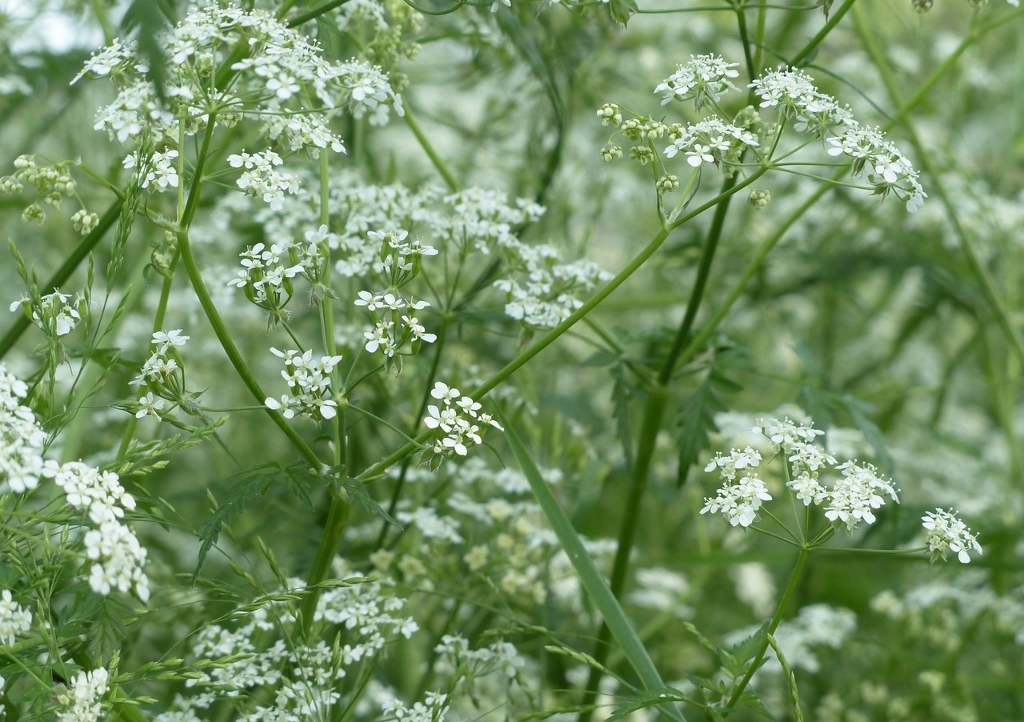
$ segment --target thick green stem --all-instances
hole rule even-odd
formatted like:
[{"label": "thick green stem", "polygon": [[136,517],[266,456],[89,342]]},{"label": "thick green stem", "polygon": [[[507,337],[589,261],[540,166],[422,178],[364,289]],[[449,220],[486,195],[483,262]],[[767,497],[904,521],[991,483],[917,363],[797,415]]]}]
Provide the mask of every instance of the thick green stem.
[{"label": "thick green stem", "polygon": [[[631,554],[639,524],[641,507],[668,396],[668,385],[684,343],[690,334],[697,312],[702,300],[720,239],[731,198],[730,192],[737,183],[735,175],[725,179],[719,197],[723,199],[717,206],[704,246],[693,288],[685,312],[670,350],[663,363],[654,386],[648,390],[632,476],[633,481],[621,522],[610,583],[611,592],[619,599],[625,586]],[[598,664],[591,667],[582,706],[588,706],[595,699],[603,674],[602,670],[610,650],[611,633],[606,623],[602,621],[593,655]]]},{"label": "thick green stem", "polygon": [[303,634],[308,636],[320,595],[320,589],[317,585],[325,579],[336,554],[338,545],[348,523],[351,507],[345,490],[338,492],[332,492],[331,502],[324,531],[311,568],[307,578],[307,585],[313,587],[307,591],[302,603],[300,614]]}]

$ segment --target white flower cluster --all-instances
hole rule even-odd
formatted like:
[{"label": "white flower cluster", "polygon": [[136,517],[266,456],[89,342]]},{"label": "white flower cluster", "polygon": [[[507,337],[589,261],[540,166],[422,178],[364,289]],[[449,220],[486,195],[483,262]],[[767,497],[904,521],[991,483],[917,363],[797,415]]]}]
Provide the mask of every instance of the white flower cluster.
[{"label": "white flower cluster", "polygon": [[[884,505],[886,496],[898,502],[896,489],[869,464],[859,465],[853,461],[841,463],[812,442],[823,433],[809,425],[803,426],[788,420],[767,419],[753,429],[770,440],[774,448],[788,463],[789,472],[787,486],[804,505],[824,505],[826,518],[835,525],[843,524],[850,532],[861,522],[871,524],[876,520],[873,511]],[[707,499],[701,513],[722,513],[735,526],[748,527],[756,520],[761,503],[772,499],[765,484],[752,470],[761,463],[761,454],[751,447],[741,450],[733,449],[727,457],[719,454],[704,468],[707,473],[717,469],[725,483],[718,491],[715,499]],[[829,488],[820,482],[819,473],[827,468],[841,473]],[[737,480],[739,471],[746,472]]]},{"label": "white flower cluster", "polygon": [[[786,461],[786,486],[804,506],[822,506],[826,519],[836,528],[843,526],[850,532],[861,524],[873,524],[876,520],[875,512],[889,501],[898,502],[898,490],[870,464],[849,460],[841,462],[813,442],[825,433],[809,424],[802,425],[785,418],[760,420],[752,430],[768,439],[774,452]],[[706,465],[705,472],[718,470],[725,483],[718,491],[715,499],[707,499],[701,513],[722,513],[733,525],[750,526],[757,518],[757,512],[763,502],[771,499],[766,486],[753,471],[762,461],[761,453],[749,446],[741,450],[733,449],[728,456],[719,453]],[[970,554],[983,552],[976,537],[953,512],[938,510],[924,514],[922,520],[933,561],[951,551],[964,563],[970,562]],[[823,482],[821,474],[830,472],[831,482]]]},{"label": "white flower cluster", "polygon": [[428,405],[428,416],[424,418],[424,424],[430,429],[439,430],[443,435],[438,434],[434,443],[433,450],[435,454],[449,456],[453,453],[459,456],[467,456],[468,445],[482,443],[480,424],[489,425],[500,430],[504,429],[491,415],[480,411],[481,405],[468,396],[462,395],[459,390],[437,381],[430,395],[441,402],[443,406]]},{"label": "white flower cluster", "polygon": [[734,526],[749,527],[757,518],[757,513],[763,502],[772,499],[763,480],[751,472],[746,474],[738,480],[732,480],[719,488],[715,498],[705,498],[705,504],[699,513],[721,513]]},{"label": "white flower cluster", "polygon": [[[327,128],[330,115],[337,107],[346,107],[356,118],[369,114],[372,124],[386,123],[389,105],[402,114],[401,101],[380,69],[358,60],[330,64],[321,57],[319,45],[264,11],[204,4],[193,8],[177,26],[159,40],[168,59],[167,104],[162,104],[152,84],[145,77],[146,65],[136,51],[135,44],[114,43],[91,57],[73,83],[85,75],[108,76],[120,87],[116,100],[99,111],[95,127],[121,142],[136,138],[147,128],[154,138],[177,142],[179,118],[184,118],[184,132],[194,135],[210,118],[209,104],[214,103],[229,124],[249,115],[260,122],[263,135],[272,141],[283,140],[292,150],[302,149],[314,156],[322,149],[344,150],[340,140]],[[237,76],[229,90],[212,89],[215,72],[235,48],[245,48],[246,54],[229,67]],[[306,106],[314,98],[322,110]]]},{"label": "white flower cluster", "polygon": [[711,117],[692,125],[684,126],[677,124],[670,127],[669,136],[674,142],[664,150],[665,157],[672,158],[680,152],[685,152],[688,164],[695,168],[705,164],[721,165],[728,162],[735,162],[745,148],[759,146],[756,137],[748,131],[723,121],[715,116]]},{"label": "white flower cluster", "polygon": [[268,408],[281,411],[285,418],[292,418],[297,414],[316,419],[333,419],[337,414],[337,403],[333,397],[330,375],[341,360],[342,356],[323,356],[314,361],[311,350],[302,351],[296,350],[281,351],[271,347],[270,352],[283,359],[286,368],[280,372],[287,383],[292,394],[285,394],[278,398],[268,397],[264,403]]},{"label": "white flower cluster", "polygon": [[[445,719],[448,712],[447,696],[433,692],[427,692],[424,702],[415,702],[411,708],[396,697],[385,700],[381,705],[381,711],[386,715],[386,719],[393,720],[397,722],[434,722]],[[497,0],[492,6],[492,11],[495,11]]]},{"label": "white flower cluster", "polygon": [[576,295],[579,291],[588,292],[611,279],[613,275],[592,262],[583,260],[572,263],[561,263],[561,253],[552,245],[531,246],[514,240],[504,246],[510,258],[509,265],[516,275],[495,281],[494,286],[507,294],[505,314],[534,328],[552,328],[564,320],[583,304]]},{"label": "white flower cluster", "polygon": [[283,164],[282,158],[272,150],[250,154],[243,150],[240,154],[228,155],[227,160],[231,167],[245,169],[236,183],[246,194],[262,198],[273,210],[280,210],[283,206],[284,194],[294,194],[298,191],[299,183],[295,175],[274,169]]},{"label": "white flower cluster", "polygon": [[690,55],[690,62],[685,65],[678,65],[676,72],[657,86],[654,92],[663,94],[662,106],[674,100],[694,99],[694,108],[699,111],[708,101],[717,102],[728,90],[739,90],[730,80],[738,77],[739,73],[734,68],[738,67],[739,63],[727,63],[721,55],[704,54],[696,56]]},{"label": "white flower cluster", "polygon": [[90,563],[89,585],[98,594],[107,595],[115,588],[123,592],[134,590],[139,600],[146,601],[149,595],[148,579],[142,570],[148,554],[129,527],[122,523],[125,511],[135,509],[135,499],[119,484],[119,477],[114,472],[102,472],[81,462],[70,462],[60,465],[53,461],[43,461],[41,453],[46,436],[36,423],[30,410],[18,404],[18,400],[26,395],[27,387],[0,366],[0,488],[6,487],[17,494],[37,487],[40,477],[53,478],[65,495],[67,504],[76,511],[84,512],[93,526],[84,535],[85,554]]},{"label": "white flower cluster", "polygon": [[470,649],[468,641],[460,635],[444,635],[434,650],[440,657],[439,662],[448,665],[454,670],[462,667],[470,679],[497,673],[509,680],[513,679],[519,670],[525,666],[525,660],[512,643],[500,640],[485,647]]},{"label": "white flower cluster", "polygon": [[[518,241],[513,229],[535,222],[544,212],[543,207],[522,198],[512,203],[500,192],[473,188],[450,194],[429,186],[413,191],[399,185],[369,186],[352,173],[340,172],[330,176],[330,208],[339,220],[325,236],[327,245],[335,259],[334,272],[343,277],[364,277],[376,273],[384,276],[383,290],[365,293],[381,300],[408,279],[391,276],[415,275],[423,258],[440,252],[465,253],[472,250],[486,255],[499,250],[507,260],[508,275],[494,284],[507,294],[506,314],[533,327],[551,328],[582,304],[575,294],[589,291],[612,276],[591,262],[564,262],[558,249],[552,245],[533,246]],[[315,198],[301,186],[298,195],[285,198],[285,206],[277,213],[257,208],[251,218],[266,227],[268,237],[282,239],[300,236],[304,229],[317,222]],[[378,351],[391,347],[407,331],[427,342],[427,336],[413,324],[403,322],[399,313],[392,329],[374,327],[373,336],[379,340]],[[256,274],[247,270],[248,258],[234,285],[244,288]],[[430,247],[408,238],[416,232],[432,240]],[[294,261],[282,262],[286,271],[294,266]],[[286,250],[286,240],[274,242]]]},{"label": "white flower cluster", "polygon": [[927,512],[922,518],[922,524],[927,533],[927,538],[926,542],[933,562],[940,557],[945,560],[947,551],[954,552],[961,563],[969,563],[971,551],[982,555],[982,549],[976,537],[964,523],[950,510],[937,509],[933,512]]},{"label": "white flower cluster", "polygon": [[[870,464],[859,465],[854,461],[839,463],[837,459],[814,444],[813,440],[824,433],[810,425],[799,425],[788,419],[760,421],[753,430],[761,433],[771,441],[777,451],[789,462],[790,473],[787,485],[805,506],[824,505],[826,518],[835,524],[843,523],[851,532],[861,521],[870,524],[876,520],[873,511],[885,505],[885,496],[898,503],[897,489]],[[820,483],[819,471],[829,468],[839,471],[841,476],[828,488]]]},{"label": "white flower cluster", "polygon": [[141,157],[139,150],[128,155],[122,160],[122,166],[129,170],[136,169],[141,181],[141,188],[149,188],[152,184],[159,191],[178,189],[179,177],[173,160],[180,154],[175,150],[168,150],[164,152],[155,151],[146,158]]},{"label": "white flower cluster", "polygon": [[59,722],[100,722],[104,717],[102,707],[102,699],[108,689],[108,671],[103,667],[90,671],[80,671],[69,684],[67,690],[57,695],[56,701],[66,709],[57,713],[56,719]]},{"label": "white flower cluster", "polygon": [[760,108],[777,108],[785,118],[794,118],[797,122],[795,128],[803,132],[810,132],[820,137],[835,126],[845,126],[855,123],[849,108],[838,104],[834,98],[819,91],[815,85],[812,78],[800,69],[768,70],[749,85],[760,100]]},{"label": "white flower cluster", "polygon": [[149,581],[143,570],[148,552],[139,542],[133,531],[122,522],[126,510],[135,510],[135,499],[120,485],[118,474],[108,471],[102,472],[81,462],[67,462],[61,466],[49,460],[44,469],[43,474],[54,479],[55,483],[64,490],[68,506],[87,515],[94,527],[84,534],[85,555],[91,561],[89,584],[93,591],[102,595],[109,595],[113,589],[126,593],[133,589],[137,597],[144,602],[149,599]]},{"label": "white flower cluster", "polygon": [[[714,164],[727,173],[734,172],[748,149],[760,149],[762,140],[757,136],[773,128],[780,131],[787,126],[800,133],[808,133],[827,142],[830,156],[851,156],[853,176],[865,175],[875,194],[885,196],[891,192],[904,201],[909,212],[915,212],[927,197],[909,160],[878,129],[858,124],[848,106],[842,106],[830,95],[820,92],[809,75],[799,69],[768,70],[748,85],[764,110],[775,109],[786,122],[768,125],[753,106],[742,109],[733,124],[713,115],[694,123],[668,125],[649,116],[623,118],[622,108],[616,103],[606,103],[596,112],[603,124],[612,126],[634,144],[629,155],[644,165],[658,161],[651,142],[667,132],[673,143],[663,150],[666,159],[682,153],[691,167],[700,168],[706,164]],[[691,56],[689,63],[677,66],[677,71],[657,85],[654,92],[661,95],[663,105],[675,100],[693,100],[697,111],[709,104],[719,112],[718,103],[728,92],[740,90],[730,80],[738,77],[737,63],[728,63],[718,54]],[[655,175],[659,193],[675,190],[679,181],[658,171]],[[622,149],[609,140],[600,151],[606,162],[623,156]],[[766,145],[774,152],[780,139],[772,138]],[[771,159],[755,151],[758,161],[765,162]]]},{"label": "white flower cluster", "polygon": [[827,138],[832,147],[827,152],[834,156],[844,154],[854,158],[853,174],[858,175],[866,170],[868,180],[875,188],[877,193],[883,195],[892,192],[899,198],[905,201],[907,210],[912,213],[922,206],[926,195],[918,180],[918,173],[892,142],[886,140],[877,128],[856,126],[846,129],[840,136]]},{"label": "white flower cluster", "polygon": [[[413,618],[399,615],[406,601],[377,581],[347,586],[340,585],[323,590],[313,619],[318,625],[314,643],[303,644],[296,625],[298,617],[289,602],[264,600],[242,606],[234,617],[242,623],[234,629],[212,623],[197,633],[191,654],[209,663],[204,672],[185,683],[190,693],[176,698],[175,710],[158,715],[155,722],[173,722],[199,718],[195,712],[211,708],[218,701],[234,699],[237,706],[233,719],[255,722],[270,719],[287,722],[332,718],[342,705],[343,690],[337,682],[347,676],[347,670],[359,671],[361,663],[375,658],[389,644],[401,637],[408,639],[419,629]],[[268,647],[256,644],[256,637],[274,631],[276,642]],[[292,580],[292,589],[301,589],[302,581]],[[336,640],[334,646],[325,642],[324,638]],[[249,694],[270,690],[272,694]]]},{"label": "white flower cluster", "polygon": [[48,436],[39,426],[31,410],[21,404],[20,400],[27,396],[28,386],[10,373],[0,363],[0,494],[8,491],[18,494],[36,488],[44,465],[41,452]]},{"label": "white flower cluster", "polygon": [[77,294],[71,303],[72,296],[62,293],[56,288],[52,293],[41,296],[39,307],[34,309],[31,299],[25,296],[9,305],[11,313],[23,307],[25,312],[36,325],[47,333],[51,333],[58,337],[67,335],[75,328],[85,310],[85,299],[81,294]]},{"label": "white flower cluster", "polygon": [[416,354],[424,342],[433,343],[438,336],[427,332],[426,328],[413,313],[430,306],[429,302],[405,297],[397,291],[413,280],[421,270],[423,257],[437,255],[437,250],[430,246],[425,246],[417,240],[408,241],[408,231],[391,231],[368,231],[368,238],[379,245],[379,261],[374,266],[374,271],[382,285],[391,290],[375,293],[360,291],[354,305],[365,308],[370,314],[373,327],[364,332],[365,350],[370,353],[380,352],[385,357],[385,365],[389,368],[398,361],[395,357],[407,343],[411,345],[410,354]]},{"label": "white flower cluster", "polygon": [[259,243],[248,248],[240,254],[242,270],[228,284],[242,289],[248,299],[258,306],[272,312],[276,312],[285,307],[294,293],[293,278],[304,277],[313,287],[313,299],[317,301],[328,292],[320,282],[328,255],[328,246],[331,235],[326,225],[321,224],[317,231],[305,230],[303,242],[294,242],[289,235],[270,245]]},{"label": "white flower cluster", "polygon": [[[139,399],[140,411],[157,415],[157,411],[163,407],[162,399],[168,399],[175,403],[179,402],[184,393],[183,361],[179,350],[185,346],[190,337],[182,333],[182,328],[156,332],[152,336],[152,352],[142,366],[139,374],[129,384],[133,386],[146,386],[153,391]],[[162,398],[154,398],[153,393]]]},{"label": "white flower cluster", "polygon": [[31,629],[32,621],[32,613],[13,600],[13,596],[10,590],[4,589],[0,597],[0,646],[14,646],[17,636],[25,634]]},{"label": "white flower cluster", "polygon": [[784,116],[794,118],[796,130],[827,138],[827,142],[832,146],[828,151],[831,156],[847,155],[854,159],[852,172],[856,176],[866,170],[868,179],[877,194],[884,196],[891,192],[904,201],[909,212],[916,212],[927,196],[918,180],[919,174],[893,143],[887,140],[877,128],[862,126],[854,119],[848,107],[840,106],[833,97],[819,91],[809,76],[799,69],[767,71],[750,85],[761,100],[760,107],[777,107]]}]

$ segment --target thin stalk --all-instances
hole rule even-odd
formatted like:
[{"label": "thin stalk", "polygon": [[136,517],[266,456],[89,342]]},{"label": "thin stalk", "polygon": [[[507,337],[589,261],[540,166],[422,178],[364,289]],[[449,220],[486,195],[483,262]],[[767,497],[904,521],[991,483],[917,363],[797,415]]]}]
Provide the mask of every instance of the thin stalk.
[{"label": "thin stalk", "polygon": [[[256,400],[262,405],[267,397],[236,346],[222,319],[202,278],[191,247],[188,228],[197,207],[203,168],[213,133],[214,119],[211,114],[204,137],[201,150],[197,157],[195,173],[183,215],[182,224],[176,232],[179,253],[187,274],[206,317],[234,369]],[[318,471],[323,463],[278,411],[264,406],[265,411],[288,438],[304,458]]]},{"label": "thin stalk", "polygon": [[809,552],[809,547],[802,546],[798,555],[795,567],[774,615],[766,631],[764,640],[760,643],[758,652],[748,665],[745,675],[730,696],[725,706],[727,708],[734,708],[756,671],[760,666],[769,645],[769,636],[774,634],[782,620],[783,615],[795,591]]},{"label": "thin stalk", "polygon": [[[334,558],[347,525],[351,510],[347,492],[340,488],[332,488],[326,524],[307,581],[307,586],[311,587],[302,601],[300,617],[304,636],[308,636],[321,592],[319,584],[324,580]],[[340,469],[348,464],[346,423],[347,417],[347,403],[342,403],[331,426],[334,467]],[[335,356],[337,350],[335,334],[333,298],[324,297],[319,304],[323,342],[328,355]],[[329,159],[325,150],[320,153],[320,223],[329,224]],[[336,395],[341,389],[341,370],[336,367],[331,374],[331,385]],[[323,285],[329,289],[331,262],[324,264]],[[338,472],[347,474],[347,468]]]},{"label": "thin stalk", "polygon": [[737,20],[738,30],[742,44],[746,64],[749,77],[756,77],[757,73],[754,58],[751,49],[751,43],[748,34],[745,12],[746,10],[745,5],[737,5],[735,9]]},{"label": "thin stalk", "polygon": [[[110,228],[118,220],[124,199],[118,198],[111,205],[100,219],[96,227],[86,236],[79,243],[58,269],[42,288],[48,292],[65,284],[81,263],[95,248]],[[0,359],[4,358],[20,337],[30,325],[30,320],[23,313],[18,315],[8,332],[0,340]]]},{"label": "thin stalk", "polygon": [[[431,398],[430,391],[433,387],[445,343],[450,315],[446,312],[442,317],[434,352],[433,358],[418,411],[413,418],[413,423],[417,425],[424,415]],[[411,457],[407,457],[404,462],[399,474],[387,511],[389,517],[394,517],[411,463]],[[383,548],[391,524],[388,520],[384,518],[376,545],[377,550]],[[415,425],[409,433],[415,434]]]},{"label": "thin stalk", "polygon": [[416,120],[408,103],[406,103],[404,120],[429,158],[452,192],[460,191],[460,184],[445,162],[435,150]]},{"label": "thin stalk", "polygon": [[803,61],[810,57],[824,39],[835,27],[844,16],[848,12],[852,9],[856,0],[847,0],[842,7],[838,10],[830,17],[819,31],[794,57],[789,60],[789,65],[799,67]]},{"label": "thin stalk", "polygon": [[[173,278],[173,274],[180,257],[180,253],[176,250],[169,265],[168,275],[164,277],[160,295],[153,321],[153,334],[161,330],[165,319]],[[116,459],[119,461],[123,460],[135,431],[138,419],[132,414],[126,425],[118,451]]]},{"label": "thin stalk", "polygon": [[290,19],[286,23],[289,28],[293,28],[318,17],[348,2],[350,0],[328,0]]}]

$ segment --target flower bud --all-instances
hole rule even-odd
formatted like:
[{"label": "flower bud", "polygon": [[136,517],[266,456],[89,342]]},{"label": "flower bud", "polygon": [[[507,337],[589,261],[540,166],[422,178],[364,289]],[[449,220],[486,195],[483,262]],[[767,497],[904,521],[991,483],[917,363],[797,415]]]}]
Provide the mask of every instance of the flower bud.
[{"label": "flower bud", "polygon": [[768,206],[771,200],[770,191],[763,189],[755,189],[750,192],[748,199],[748,203],[756,210],[762,210]]}]

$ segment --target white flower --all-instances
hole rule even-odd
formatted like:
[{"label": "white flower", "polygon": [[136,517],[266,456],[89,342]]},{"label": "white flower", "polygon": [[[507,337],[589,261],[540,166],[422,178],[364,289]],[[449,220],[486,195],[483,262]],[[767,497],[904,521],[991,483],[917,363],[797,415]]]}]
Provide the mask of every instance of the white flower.
[{"label": "white flower", "polygon": [[933,512],[927,512],[922,518],[922,526],[928,532],[927,545],[932,554],[933,563],[939,557],[945,560],[947,551],[951,551],[957,554],[959,561],[966,564],[970,561],[970,552],[982,553],[982,549],[975,535],[971,533],[969,528],[958,518],[954,512],[937,509]]},{"label": "white flower", "polygon": [[835,467],[843,473],[843,478],[836,482],[829,495],[825,515],[830,521],[844,523],[850,531],[861,521],[872,525],[876,519],[872,511],[886,504],[884,495],[898,503],[897,491],[888,481],[877,475],[877,470],[869,464],[862,466],[850,461]]},{"label": "white flower", "polygon": [[458,389],[441,382],[436,382],[430,396],[442,402],[443,406],[429,405],[423,423],[429,429],[435,429],[443,432],[444,436],[437,436],[434,443],[434,452],[441,455],[450,455],[467,456],[469,445],[482,443],[481,430],[480,425],[475,421],[503,430],[501,426],[488,414],[480,412],[481,405],[468,396],[462,395]]},{"label": "white flower", "polygon": [[663,94],[662,106],[672,101],[693,98],[695,108],[699,110],[708,100],[717,101],[729,90],[738,90],[729,79],[738,77],[739,73],[734,68],[738,67],[739,63],[726,63],[722,56],[709,54],[705,55],[690,56],[690,62],[685,65],[679,65],[676,72],[657,86],[654,92]]},{"label": "white flower", "polygon": [[141,408],[135,413],[135,417],[140,419],[149,414],[159,419],[159,410],[165,406],[164,398],[154,397],[153,392],[148,392],[145,397],[139,398],[138,402]]},{"label": "white flower", "polygon": [[724,457],[719,453],[705,466],[705,472],[711,472],[719,468],[722,479],[730,481],[735,479],[737,470],[757,467],[762,458],[759,452],[749,446],[742,450],[732,449],[728,457]]},{"label": "white flower", "polygon": [[285,394],[277,398],[271,397],[265,398],[264,405],[268,408],[280,411],[285,418],[291,419],[297,414],[313,418],[331,419],[336,417],[338,405],[334,398],[330,376],[342,359],[341,355],[329,356],[322,356],[317,360],[313,359],[312,350],[308,349],[301,353],[297,350],[282,351],[271,347],[270,352],[284,360],[285,369],[281,371],[281,375],[288,385],[291,394]]},{"label": "white flower", "polygon": [[715,499],[705,498],[705,505],[699,513],[722,513],[729,521],[732,526],[749,527],[756,519],[757,510],[761,507],[763,501],[768,501],[772,499],[763,481],[750,473],[735,483],[725,485],[719,489]]},{"label": "white flower", "polygon": [[70,682],[66,690],[57,695],[57,702],[65,708],[57,713],[57,722],[98,722],[103,717],[102,704],[102,698],[106,694],[108,686],[108,674],[106,669],[100,668],[88,672],[82,671]]},{"label": "white flower", "polygon": [[7,646],[14,646],[17,635],[24,635],[30,631],[32,623],[32,616],[30,611],[22,607],[14,600],[10,590],[4,589],[0,598],[0,645]]}]

